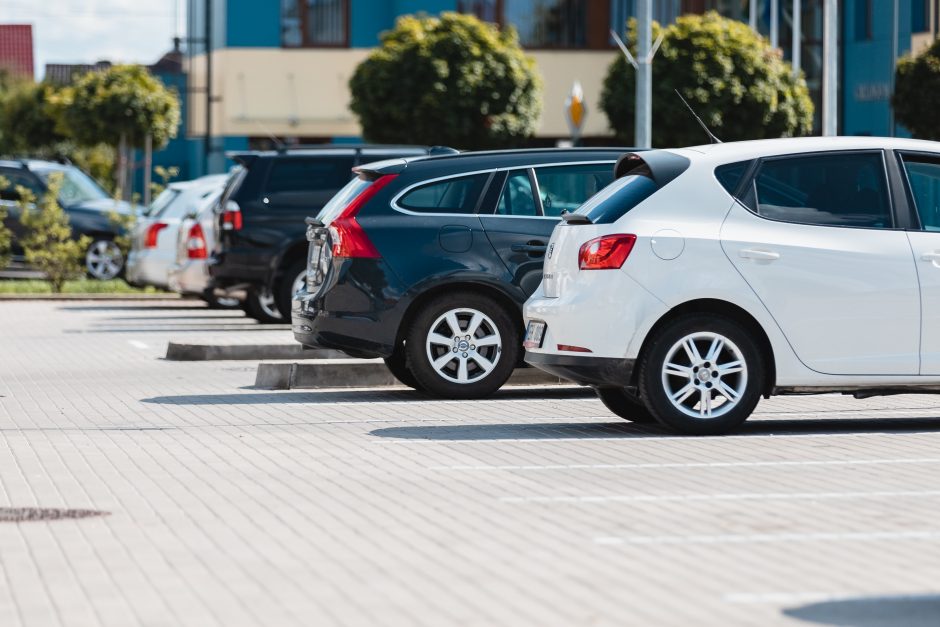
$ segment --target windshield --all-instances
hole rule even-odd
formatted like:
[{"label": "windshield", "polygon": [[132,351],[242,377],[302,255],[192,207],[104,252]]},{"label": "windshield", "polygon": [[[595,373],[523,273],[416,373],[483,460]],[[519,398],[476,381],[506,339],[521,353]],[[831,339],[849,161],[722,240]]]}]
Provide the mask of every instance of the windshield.
[{"label": "windshield", "polygon": [[93,200],[109,199],[108,195],[93,179],[77,168],[65,166],[44,165],[32,168],[48,186],[49,176],[54,173],[59,173],[63,175],[62,187],[59,194],[59,201],[64,207]]},{"label": "windshield", "polygon": [[348,182],[344,187],[331,198],[318,214],[317,219],[325,225],[330,223],[361,193],[373,183],[367,180],[363,180],[357,177]]},{"label": "windshield", "polygon": [[145,211],[144,215],[148,217],[159,217],[173,202],[181,193],[180,189],[170,187],[163,190]]},{"label": "windshield", "polygon": [[574,213],[586,216],[593,223],[597,224],[614,222],[624,215],[658,190],[656,183],[647,176],[634,174],[621,177],[603,189],[580,206]]}]

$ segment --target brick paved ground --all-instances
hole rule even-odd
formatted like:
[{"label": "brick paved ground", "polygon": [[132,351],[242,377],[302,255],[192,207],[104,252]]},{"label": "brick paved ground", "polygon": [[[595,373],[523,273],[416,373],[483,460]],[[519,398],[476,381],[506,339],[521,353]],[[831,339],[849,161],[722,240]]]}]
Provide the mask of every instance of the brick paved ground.
[{"label": "brick paved ground", "polygon": [[430,402],[407,390],[380,391],[267,392],[251,389],[255,365],[249,362],[180,363],[161,360],[168,339],[238,329],[266,334],[236,313],[207,311],[184,303],[0,302],[0,505],[81,508],[111,512],[105,518],[0,524],[0,625],[688,625],[826,624],[834,615],[851,624],[936,625],[940,611],[940,396],[901,396],[860,401],[834,396],[775,399],[761,403],[756,419],[736,436],[692,439],[625,424],[580,390],[512,390],[485,402]]}]

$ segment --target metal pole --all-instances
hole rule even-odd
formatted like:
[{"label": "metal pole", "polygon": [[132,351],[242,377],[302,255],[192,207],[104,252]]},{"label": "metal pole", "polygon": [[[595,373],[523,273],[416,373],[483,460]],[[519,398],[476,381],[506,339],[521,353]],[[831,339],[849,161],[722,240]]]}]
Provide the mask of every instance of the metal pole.
[{"label": "metal pole", "polygon": [[758,31],[757,25],[758,17],[758,0],[749,0],[749,25],[752,30],[756,32]]},{"label": "metal pole", "polygon": [[212,139],[212,6],[213,0],[203,0],[205,3],[205,18],[204,39],[206,62],[206,73],[205,126],[206,124],[204,143],[204,174],[209,174],[210,168],[210,156],[213,152]]},{"label": "metal pole", "polygon": [[824,136],[835,136],[838,132],[838,19],[837,0],[824,0],[823,49],[824,64],[822,103],[822,131]]},{"label": "metal pole", "polygon": [[770,42],[772,47],[776,49],[779,48],[779,0],[770,0]]},{"label": "metal pole", "polygon": [[652,84],[650,51],[652,38],[651,31],[652,12],[651,0],[637,0],[637,51],[636,60],[638,64],[636,87],[635,143],[638,148],[652,148],[651,131],[652,121],[651,100]]},{"label": "metal pole", "polygon": [[801,70],[801,65],[802,19],[801,0],[793,0],[792,9],[792,24],[791,63],[794,76],[798,77]]},{"label": "metal pole", "polygon": [[[899,5],[898,0],[894,0],[893,5],[892,44],[892,70],[890,82],[891,88],[891,93],[894,93],[895,77],[895,73],[897,65],[899,42]],[[893,108],[889,100],[888,109],[889,107],[889,131],[891,136],[896,136],[896,121]]]}]

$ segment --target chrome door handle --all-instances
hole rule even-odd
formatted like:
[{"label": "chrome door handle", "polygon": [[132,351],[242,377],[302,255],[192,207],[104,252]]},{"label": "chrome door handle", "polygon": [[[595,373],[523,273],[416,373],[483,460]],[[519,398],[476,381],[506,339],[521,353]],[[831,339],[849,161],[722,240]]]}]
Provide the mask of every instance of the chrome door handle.
[{"label": "chrome door handle", "polygon": [[924,261],[935,262],[940,262],[940,252],[929,252],[921,255],[921,259]]},{"label": "chrome door handle", "polygon": [[739,252],[740,257],[747,259],[762,260],[772,261],[780,258],[780,254],[775,252],[763,250],[751,249],[744,249]]}]

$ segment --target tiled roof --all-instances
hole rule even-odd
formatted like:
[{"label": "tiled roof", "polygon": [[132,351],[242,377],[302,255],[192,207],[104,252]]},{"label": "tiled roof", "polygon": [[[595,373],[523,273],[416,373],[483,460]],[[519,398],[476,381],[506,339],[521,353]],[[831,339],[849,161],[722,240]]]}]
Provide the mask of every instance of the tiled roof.
[{"label": "tiled roof", "polygon": [[7,69],[14,75],[31,79],[34,77],[33,43],[32,36],[32,24],[18,24],[14,25],[0,24],[0,67]]}]

